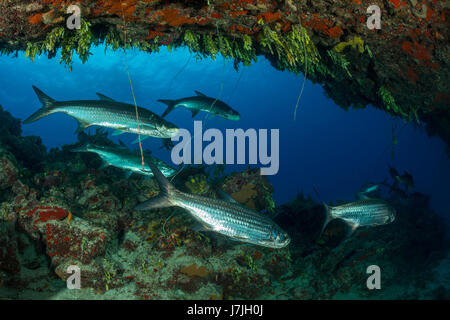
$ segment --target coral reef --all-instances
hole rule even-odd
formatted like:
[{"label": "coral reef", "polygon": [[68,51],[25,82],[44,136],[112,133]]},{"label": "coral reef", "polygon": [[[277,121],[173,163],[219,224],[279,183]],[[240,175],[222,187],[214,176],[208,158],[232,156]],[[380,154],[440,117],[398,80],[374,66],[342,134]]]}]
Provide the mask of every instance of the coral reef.
[{"label": "coral reef", "polygon": [[[431,270],[445,255],[448,240],[445,236],[445,229],[440,218],[428,209],[428,198],[422,194],[416,193],[409,195],[393,193],[388,201],[397,209],[396,223],[383,226],[383,233],[375,228],[359,228],[349,239],[345,224],[339,221],[332,222],[319,240],[318,233],[324,220],[324,210],[301,194],[290,203],[280,207],[280,222],[289,230],[296,230],[294,241],[299,245],[291,248],[291,257],[294,262],[291,270],[293,275],[302,273],[299,277],[293,277],[285,288],[287,296],[289,292],[299,299],[328,299],[334,297],[349,298],[353,297],[366,298],[393,298],[400,299],[407,298],[409,290],[414,291],[413,288],[420,288],[414,292],[416,296],[434,298],[433,289],[425,288],[425,283],[433,277]],[[377,293],[366,289],[366,268],[371,265],[378,265],[383,271],[383,282],[390,285],[383,293]],[[394,291],[399,286],[404,286],[403,292]]]},{"label": "coral reef", "polygon": [[189,177],[185,184],[186,187],[191,193],[200,195],[204,195],[209,191],[209,187],[206,175],[202,174],[198,174],[193,176]]},{"label": "coral reef", "polygon": [[[308,299],[355,298],[389,299],[448,298],[450,283],[445,282],[449,269],[445,267],[449,254],[444,222],[429,209],[428,197],[419,193],[408,193],[391,187],[385,197],[398,210],[395,223],[379,227],[358,229],[348,238],[346,227],[340,220],[331,222],[320,239],[318,238],[324,219],[323,207],[301,194],[285,205],[275,206],[272,197],[273,188],[257,169],[250,169],[224,176],[222,166],[213,167],[210,173],[202,167],[189,167],[174,180],[175,184],[213,197],[218,187],[243,204],[258,210],[273,211],[277,223],[291,235],[292,241],[288,247],[278,250],[254,246],[244,246],[219,236],[195,231],[193,219],[180,208],[164,208],[147,212],[137,212],[132,210],[137,204],[158,193],[159,189],[153,179],[125,179],[119,170],[108,169],[100,170],[95,155],[75,155],[69,150],[86,140],[113,144],[101,130],[94,135],[80,135],[80,142],[50,151],[41,170],[29,170],[27,177],[22,175],[24,169],[13,153],[0,148],[0,296],[7,298],[102,299]],[[384,291],[368,290],[366,286],[368,265],[378,265],[382,269]],[[81,290],[67,290],[68,267],[76,265],[81,269]]]},{"label": "coral reef", "polygon": [[225,180],[221,188],[235,200],[240,203],[248,207],[258,211],[265,210],[273,214],[275,207],[275,203],[272,197],[273,188],[265,176],[261,176],[258,169],[247,169],[242,172],[230,175]]},{"label": "coral reef", "polygon": [[14,154],[17,161],[24,167],[31,170],[38,170],[42,169],[46,155],[46,149],[42,142],[40,137],[36,136],[29,136],[25,137],[21,136],[22,132],[20,124],[20,120],[13,117],[11,115],[8,111],[3,110],[2,106],[0,104],[0,147],[10,151]]}]

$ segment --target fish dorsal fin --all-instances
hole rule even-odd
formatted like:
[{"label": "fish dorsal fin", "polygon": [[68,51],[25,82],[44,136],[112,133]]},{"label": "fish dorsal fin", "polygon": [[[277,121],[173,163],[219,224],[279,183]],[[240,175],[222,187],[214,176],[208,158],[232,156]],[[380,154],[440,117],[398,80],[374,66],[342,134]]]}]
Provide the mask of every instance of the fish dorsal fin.
[{"label": "fish dorsal fin", "polygon": [[219,190],[217,191],[218,193],[225,201],[238,204],[240,203],[238,202],[229,195],[222,190]]},{"label": "fish dorsal fin", "polygon": [[196,90],[193,91],[195,92],[197,96],[206,97],[208,97],[206,95]]},{"label": "fish dorsal fin", "polygon": [[[139,142],[139,138],[137,138],[131,143],[133,144],[137,144]],[[141,136],[141,139],[140,140],[142,141],[150,137],[148,136]]]},{"label": "fish dorsal fin", "polygon": [[115,100],[107,96],[97,92],[96,94],[100,99],[101,100],[113,102],[115,102]]},{"label": "fish dorsal fin", "polygon": [[56,102],[55,100],[51,98],[38,88],[33,85],[32,87],[34,90],[40,101],[43,105],[45,107],[47,107],[53,103]]}]

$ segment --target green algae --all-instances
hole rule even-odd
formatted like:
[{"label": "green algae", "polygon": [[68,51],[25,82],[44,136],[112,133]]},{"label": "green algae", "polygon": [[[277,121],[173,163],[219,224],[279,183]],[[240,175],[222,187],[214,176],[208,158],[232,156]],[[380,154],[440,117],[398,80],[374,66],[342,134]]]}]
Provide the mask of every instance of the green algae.
[{"label": "green algae", "polygon": [[354,49],[356,49],[360,52],[358,53],[363,53],[364,51],[364,42],[360,37],[356,36],[350,40],[345,42],[341,42],[336,45],[333,49],[337,52],[342,53],[345,48],[350,46],[351,47]]},{"label": "green algae", "polygon": [[[329,50],[327,53],[332,60],[335,66],[345,71],[349,78],[352,78],[352,74],[350,73],[349,68],[350,62],[346,59],[345,55],[339,53],[332,50]],[[335,74],[331,72],[328,73],[333,77],[335,77]]]},{"label": "green algae", "polygon": [[25,56],[34,61],[35,57],[45,54],[51,57],[55,55],[58,49],[61,49],[61,54],[60,63],[67,65],[71,71],[73,60],[73,53],[75,52],[83,63],[87,61],[90,54],[90,48],[92,44],[96,44],[95,38],[92,33],[90,27],[90,23],[82,19],[81,22],[81,29],[69,30],[61,26],[54,28],[49,32],[44,40],[33,42],[28,42],[25,51]]},{"label": "green algae", "polygon": [[197,174],[197,175],[189,177],[187,182],[185,184],[186,188],[188,188],[191,193],[194,194],[204,194],[208,192],[209,188],[209,184],[206,175],[202,174]]},{"label": "green algae", "polygon": [[[234,60],[236,70],[240,62],[247,67],[257,60],[258,55],[263,54],[273,62],[278,69],[297,73],[308,73],[308,77],[312,82],[323,81],[330,77],[336,81],[341,81],[346,78],[356,81],[353,91],[357,95],[363,88],[361,81],[353,72],[353,68],[344,51],[348,46],[360,53],[366,53],[372,60],[373,56],[369,48],[360,37],[356,36],[348,41],[339,43],[329,50],[325,50],[326,54],[322,57],[308,34],[308,30],[299,24],[292,25],[290,31],[282,31],[279,24],[267,24],[262,21],[256,25],[261,29],[253,35],[243,34],[224,35],[217,32],[202,33],[192,29],[179,30],[180,35],[176,38],[163,41],[161,36],[157,36],[152,39],[135,40],[131,37],[127,38],[117,28],[109,27],[106,32],[93,32],[90,22],[82,20],[80,30],[68,30],[61,26],[55,27],[46,35],[45,39],[33,42],[28,42],[24,54],[33,61],[36,56],[46,55],[50,57],[54,57],[59,49],[61,53],[60,62],[65,65],[71,70],[73,63],[73,55],[77,54],[83,64],[89,59],[91,45],[104,44],[106,52],[107,47],[116,50],[120,48],[129,49],[136,49],[146,52],[158,52],[160,46],[165,45],[169,51],[181,47],[187,47],[191,53],[198,59],[209,57],[214,60],[220,54],[226,59]],[[382,85],[375,90],[375,94],[379,96],[380,104],[389,113],[406,119],[410,121],[415,120],[419,123],[418,109],[399,107],[390,93]],[[352,102],[338,103],[342,108],[347,109]],[[353,103],[359,108],[365,107],[366,103]],[[5,54],[12,53],[4,47],[0,53]]]},{"label": "green algae", "polygon": [[314,44],[311,40],[307,32],[307,30],[300,25],[293,25],[291,31],[286,33],[279,33],[272,29],[267,24],[262,27],[263,32],[259,34],[259,40],[262,47],[268,49],[272,55],[277,55],[277,63],[279,67],[293,72],[298,73],[302,66],[307,63],[318,71],[324,70],[320,66],[320,56]]}]

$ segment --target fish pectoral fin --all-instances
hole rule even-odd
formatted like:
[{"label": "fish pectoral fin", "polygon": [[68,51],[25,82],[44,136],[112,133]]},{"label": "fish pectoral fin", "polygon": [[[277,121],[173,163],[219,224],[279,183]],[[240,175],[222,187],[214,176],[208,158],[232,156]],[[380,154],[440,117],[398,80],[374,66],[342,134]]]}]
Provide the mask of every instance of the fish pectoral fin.
[{"label": "fish pectoral fin", "polygon": [[115,102],[115,100],[107,96],[97,92],[96,94],[99,98],[99,99],[104,101]]},{"label": "fish pectoral fin", "polygon": [[75,129],[75,134],[77,135],[84,131],[87,128],[91,126],[92,125],[88,123],[83,121],[78,120],[78,126],[76,130]]},{"label": "fish pectoral fin", "polygon": [[112,136],[115,136],[120,135],[125,133],[125,132],[118,129],[117,129],[113,131]]},{"label": "fish pectoral fin", "polygon": [[192,118],[193,118],[198,114],[200,110],[195,109],[191,109],[192,114]]},{"label": "fish pectoral fin", "polygon": [[[142,141],[150,137],[148,136],[141,136],[140,140]],[[133,144],[137,144],[139,142],[139,138],[137,138],[131,143]]]},{"label": "fish pectoral fin", "polygon": [[353,224],[353,222],[345,221],[349,227],[349,230],[347,234],[347,237],[350,237],[355,231],[359,226],[359,223],[354,222]]},{"label": "fish pectoral fin", "polygon": [[234,236],[230,239],[232,239],[236,241],[244,241],[248,240],[248,237],[244,236]]},{"label": "fish pectoral fin", "polygon": [[199,222],[195,224],[192,229],[197,232],[208,232],[215,231],[213,230],[204,224]]},{"label": "fish pectoral fin", "polygon": [[195,92],[197,96],[206,97],[208,97],[206,95],[196,90],[193,91]]}]

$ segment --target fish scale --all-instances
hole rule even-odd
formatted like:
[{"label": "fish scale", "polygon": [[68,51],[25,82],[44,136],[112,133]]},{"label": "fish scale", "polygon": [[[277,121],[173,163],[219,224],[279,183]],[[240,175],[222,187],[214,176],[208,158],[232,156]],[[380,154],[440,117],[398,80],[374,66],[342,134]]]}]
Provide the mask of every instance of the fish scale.
[{"label": "fish scale", "polygon": [[[268,237],[272,228],[273,222],[268,219],[264,219],[262,215],[257,215],[253,212],[237,204],[215,201],[214,199],[204,198],[195,199],[186,194],[184,194],[174,201],[182,207],[193,210],[198,218],[209,223],[209,227],[212,229],[218,229],[225,230],[228,234],[233,236],[240,235],[248,236],[250,230],[251,237],[258,238]],[[208,213],[205,213],[203,209],[205,201],[210,209]]]},{"label": "fish scale", "polygon": [[[136,116],[134,106],[128,104],[129,110],[120,110],[121,104],[114,106],[114,102],[107,105],[101,101],[89,101],[88,103],[81,101],[74,101],[69,105],[58,106],[59,103],[56,103],[53,112],[63,112],[91,125],[97,125],[129,132],[133,133],[137,133],[137,127]],[[140,119],[143,122],[140,128],[142,134],[152,135],[154,130],[150,131],[148,130],[154,128],[156,126],[147,124],[146,120],[151,120],[154,118],[144,109],[139,107],[138,111]]]}]

